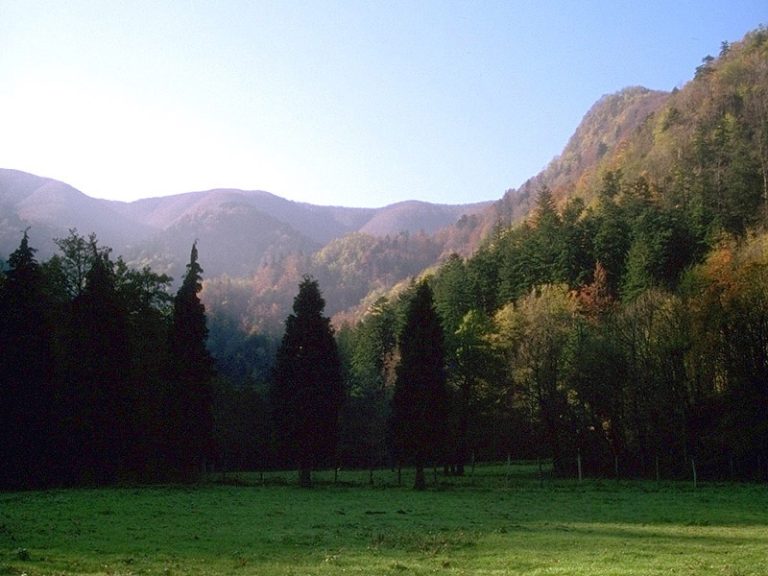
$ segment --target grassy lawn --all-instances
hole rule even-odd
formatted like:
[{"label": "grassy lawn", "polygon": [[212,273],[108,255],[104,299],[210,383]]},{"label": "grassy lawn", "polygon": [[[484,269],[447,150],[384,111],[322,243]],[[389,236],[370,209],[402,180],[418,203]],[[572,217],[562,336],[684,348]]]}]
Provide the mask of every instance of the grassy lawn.
[{"label": "grassy lawn", "polygon": [[[510,478],[505,467],[483,467],[464,479],[440,479],[440,485],[420,494],[394,484],[394,474],[378,472],[374,487],[366,485],[367,474],[342,473],[338,485],[323,477],[314,490],[301,490],[270,475],[262,486],[254,475],[241,477],[242,485],[209,484],[200,486],[66,490],[0,494],[0,574],[151,574],[166,575],[239,574],[278,575],[297,574],[492,574],[639,575],[673,574],[768,575],[768,485],[700,484],[695,492],[690,484],[595,481],[538,482],[526,467],[517,466]],[[404,474],[404,485],[412,478]]]}]

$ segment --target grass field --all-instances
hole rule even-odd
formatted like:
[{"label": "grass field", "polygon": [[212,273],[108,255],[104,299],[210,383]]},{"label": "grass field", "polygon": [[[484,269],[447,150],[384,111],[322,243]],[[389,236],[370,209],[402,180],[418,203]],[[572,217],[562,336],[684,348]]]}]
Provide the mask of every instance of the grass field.
[{"label": "grass field", "polygon": [[[394,473],[378,472],[374,487],[366,485],[367,474],[342,473],[336,485],[326,476],[313,490],[302,490],[269,475],[261,486],[256,476],[243,476],[240,483],[195,486],[65,490],[0,494],[0,574],[50,575],[54,574],[175,575],[229,574],[244,575],[421,574],[704,575],[768,575],[768,485],[700,484],[695,491],[691,484],[596,481],[538,481],[526,466],[479,467],[473,475],[460,479],[443,479],[424,494],[396,486]],[[404,474],[404,485],[412,480]]]}]

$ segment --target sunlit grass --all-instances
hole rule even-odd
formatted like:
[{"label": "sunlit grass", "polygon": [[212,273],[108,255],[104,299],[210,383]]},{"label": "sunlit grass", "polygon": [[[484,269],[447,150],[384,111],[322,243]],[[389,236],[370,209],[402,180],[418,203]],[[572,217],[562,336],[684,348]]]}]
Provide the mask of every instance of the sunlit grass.
[{"label": "sunlit grass", "polygon": [[764,485],[700,484],[697,490],[684,483],[539,481],[531,468],[479,467],[473,476],[457,479],[439,478],[439,485],[424,493],[410,491],[410,476],[404,473],[402,488],[396,485],[396,475],[388,471],[376,472],[374,486],[367,485],[367,473],[341,472],[335,485],[332,473],[319,474],[316,489],[302,490],[293,486],[294,475],[258,475],[229,476],[229,484],[212,483],[200,486],[97,489],[0,494],[0,574],[162,574],[248,574],[271,575],[302,574],[505,574],[634,575],[689,574],[762,575],[768,573],[768,488]]}]

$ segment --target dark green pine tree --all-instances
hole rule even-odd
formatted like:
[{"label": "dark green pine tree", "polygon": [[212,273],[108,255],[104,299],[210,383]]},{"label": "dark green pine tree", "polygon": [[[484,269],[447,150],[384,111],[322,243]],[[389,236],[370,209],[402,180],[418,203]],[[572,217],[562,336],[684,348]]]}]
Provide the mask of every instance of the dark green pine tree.
[{"label": "dark green pine tree", "polygon": [[53,451],[50,433],[53,399],[54,361],[51,324],[42,272],[34,257],[35,250],[29,246],[26,230],[19,247],[8,259],[9,269],[0,289],[0,348],[3,366],[0,372],[0,473],[0,486],[20,488],[38,487],[50,483],[55,472],[49,468]]},{"label": "dark green pine tree", "polygon": [[277,353],[271,393],[272,407],[281,455],[298,466],[300,486],[311,487],[311,471],[317,464],[332,460],[336,448],[340,411],[344,395],[344,387],[341,363],[330,320],[323,315],[325,305],[317,281],[305,276],[293,304],[293,313],[286,318],[285,332]]},{"label": "dark green pine tree", "polygon": [[399,339],[401,360],[396,370],[396,381],[392,409],[392,424],[397,455],[400,462],[413,464],[416,468],[415,489],[422,490],[426,487],[424,468],[430,461],[434,463],[445,454],[445,439],[447,434],[448,394],[446,380],[444,342],[443,330],[434,307],[432,290],[426,282],[418,284],[406,312],[405,324]]},{"label": "dark green pine tree", "polygon": [[128,315],[123,302],[116,288],[114,272],[106,250],[99,250],[92,239],[91,247],[93,254],[92,265],[86,275],[84,289],[72,302],[71,315],[65,343],[67,387],[62,396],[64,411],[63,428],[67,430],[66,443],[63,452],[66,464],[69,468],[69,481],[107,483],[115,482],[126,471],[127,463],[126,455],[131,439],[133,409],[130,404],[130,375],[131,353],[128,329]]},{"label": "dark green pine tree", "polygon": [[169,356],[168,385],[166,401],[166,439],[168,454],[167,463],[172,472],[188,479],[203,471],[209,458],[213,457],[213,402],[212,381],[214,374],[213,360],[206,346],[208,332],[206,324],[205,308],[198,295],[202,288],[202,269],[198,262],[198,252],[195,241],[191,250],[190,260],[183,282],[174,299],[172,323],[169,334]]}]

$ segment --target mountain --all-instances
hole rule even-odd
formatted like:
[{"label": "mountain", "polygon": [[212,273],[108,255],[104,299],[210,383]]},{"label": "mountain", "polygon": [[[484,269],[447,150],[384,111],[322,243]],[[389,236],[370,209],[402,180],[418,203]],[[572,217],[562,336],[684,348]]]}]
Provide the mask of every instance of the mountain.
[{"label": "mountain", "polygon": [[481,212],[489,203],[460,206],[442,206],[416,202],[407,202],[376,209],[321,206],[290,201],[267,192],[219,189],[127,202],[110,201],[92,198],[64,183],[14,170],[0,169],[0,256],[7,255],[17,247],[22,231],[29,226],[31,243],[38,249],[38,258],[45,259],[55,252],[53,238],[64,237],[72,227],[85,235],[94,232],[102,244],[109,246],[131,263],[149,266],[176,276],[183,270],[192,241],[199,238],[202,254],[208,254],[207,274],[249,275],[266,263],[273,262],[292,252],[312,253],[328,243],[351,233],[362,232],[375,236],[396,235],[403,231],[432,233],[453,223],[464,214]]},{"label": "mountain", "polygon": [[[289,309],[293,292],[303,274],[308,273],[319,279],[327,302],[326,310],[339,323],[359,319],[369,304],[401,282],[433,268],[452,253],[470,257],[497,227],[511,225],[525,218],[532,208],[538,191],[542,186],[550,186],[561,201],[573,194],[587,175],[598,174],[601,163],[622,148],[639,129],[670,97],[668,93],[633,87],[600,98],[586,114],[560,156],[554,158],[544,170],[517,189],[507,191],[500,200],[490,205],[473,205],[461,207],[435,205],[412,201],[393,205],[372,215],[356,234],[349,234],[329,242],[306,258],[283,258],[262,267],[252,277],[236,282],[214,279],[207,283],[203,296],[209,309],[237,317],[247,331],[278,331],[283,318]],[[408,230],[421,229],[425,234],[393,235],[390,231],[399,228]],[[446,221],[453,221],[452,226],[440,227]]]},{"label": "mountain", "polygon": [[69,229],[76,228],[84,234],[95,232],[103,244],[120,248],[145,240],[152,234],[154,228],[144,223],[123,215],[113,210],[108,202],[93,199],[65,183],[13,170],[0,169],[0,256],[6,256],[18,247],[22,231],[29,227],[30,242],[38,249],[38,257],[44,259],[52,255],[55,249],[53,238],[66,236]]},{"label": "mountain", "polygon": [[[486,259],[506,259],[509,286],[525,284],[520,262],[512,263],[508,243],[515,239],[528,248],[525,238],[535,236],[536,220],[530,218],[542,190],[548,187],[555,211],[566,210],[574,226],[570,256],[583,249],[583,262],[590,264],[581,271],[576,260],[566,262],[575,272],[569,281],[579,282],[589,278],[594,269],[594,259],[605,260],[600,250],[612,245],[617,251],[615,264],[631,263],[633,274],[647,273],[659,285],[672,286],[681,270],[703,256],[722,235],[743,239],[748,234],[758,233],[768,220],[768,29],[763,26],[736,43],[724,42],[719,57],[705,56],[690,82],[669,92],[630,87],[600,98],[588,111],[560,155],[518,189],[512,189],[483,213],[463,217],[452,227],[437,232],[444,255],[452,251],[470,259],[469,265],[486,266]],[[613,229],[619,236],[609,241],[611,228],[605,223],[596,246],[588,246],[584,237],[594,233],[607,198],[627,212],[626,221]],[[657,219],[632,220],[644,205],[655,206],[662,215]],[[667,252],[656,270],[648,271],[652,244],[656,257]],[[625,282],[620,265],[613,272],[613,283]],[[551,278],[551,270],[539,270],[541,278]],[[555,241],[539,238],[542,249]],[[487,278],[488,286],[499,279]],[[528,219],[527,227],[518,225]]]},{"label": "mountain", "polygon": [[605,160],[614,156],[649,117],[662,108],[672,93],[652,90],[641,87],[630,87],[613,94],[603,95],[585,115],[560,155],[556,157],[540,172],[529,179],[517,189],[510,189],[485,215],[481,226],[485,235],[497,224],[509,225],[519,221],[529,214],[533,207],[538,191],[545,186],[552,190],[554,198],[561,202],[578,190],[583,190],[600,172],[600,168]]}]

